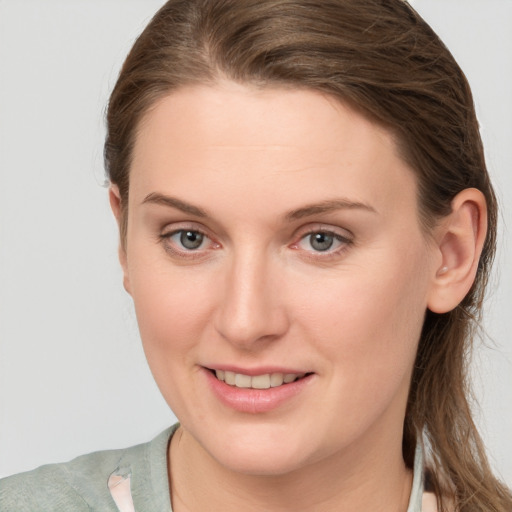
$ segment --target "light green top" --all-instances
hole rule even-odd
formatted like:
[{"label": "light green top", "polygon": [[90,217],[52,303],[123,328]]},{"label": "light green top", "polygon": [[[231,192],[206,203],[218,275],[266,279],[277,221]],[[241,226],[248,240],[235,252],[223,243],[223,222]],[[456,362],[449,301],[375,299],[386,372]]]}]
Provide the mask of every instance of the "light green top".
[{"label": "light green top", "polygon": [[[150,442],[126,449],[97,452],[79,457],[67,463],[43,466],[33,471],[16,475],[0,480],[0,512],[7,512],[133,512],[172,512],[168,481],[167,456],[169,440],[179,425],[173,425]],[[407,512],[421,512],[423,491],[423,459],[422,452],[419,447],[416,452],[413,485],[409,506]]]}]

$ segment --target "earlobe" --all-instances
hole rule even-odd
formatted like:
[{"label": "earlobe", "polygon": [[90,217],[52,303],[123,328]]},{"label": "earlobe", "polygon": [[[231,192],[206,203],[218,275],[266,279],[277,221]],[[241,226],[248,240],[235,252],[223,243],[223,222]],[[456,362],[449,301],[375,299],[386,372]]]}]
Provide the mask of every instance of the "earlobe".
[{"label": "earlobe", "polygon": [[123,236],[121,227],[122,223],[122,215],[123,215],[121,203],[121,196],[117,185],[112,184],[109,189],[109,200],[112,211],[119,227],[120,239],[118,250],[119,261],[121,265],[123,273],[123,285],[126,291],[131,295],[128,271],[126,248],[121,238]]},{"label": "earlobe", "polygon": [[452,200],[452,212],[437,226],[436,241],[441,258],[441,263],[435,271],[428,299],[428,308],[434,313],[445,313],[454,309],[463,299],[470,290],[475,278],[487,231],[487,211],[485,198],[481,191],[472,188],[463,190]]}]

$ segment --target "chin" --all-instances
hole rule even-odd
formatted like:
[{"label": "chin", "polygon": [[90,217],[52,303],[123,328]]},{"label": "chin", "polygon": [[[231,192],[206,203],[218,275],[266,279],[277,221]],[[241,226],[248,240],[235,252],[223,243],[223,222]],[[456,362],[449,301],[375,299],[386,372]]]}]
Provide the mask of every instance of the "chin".
[{"label": "chin", "polygon": [[302,467],[307,464],[306,457],[308,450],[300,440],[300,436],[290,435],[290,428],[286,429],[266,426],[264,429],[260,424],[259,428],[235,427],[224,433],[221,438],[209,439],[207,443],[202,445],[216,462],[230,471],[249,475],[274,476],[288,474]]},{"label": "chin", "polygon": [[294,453],[288,454],[281,450],[272,450],[270,454],[265,450],[261,450],[254,453],[240,450],[234,451],[228,454],[219,454],[217,458],[217,462],[230,471],[241,474],[266,477],[287,475],[297,470],[306,465],[305,461],[299,458],[302,453],[294,449]]}]

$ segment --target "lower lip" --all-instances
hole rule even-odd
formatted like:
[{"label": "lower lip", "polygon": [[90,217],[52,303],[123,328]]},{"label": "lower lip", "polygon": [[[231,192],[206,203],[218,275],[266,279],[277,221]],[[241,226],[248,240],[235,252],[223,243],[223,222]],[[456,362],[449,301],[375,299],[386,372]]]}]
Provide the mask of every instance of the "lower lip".
[{"label": "lower lip", "polygon": [[239,388],[229,385],[224,382],[217,379],[210,370],[204,369],[210,388],[219,400],[225,405],[239,412],[255,414],[268,412],[278,408],[298,395],[311,381],[314,375],[308,375],[296,381],[276,387],[265,389]]}]

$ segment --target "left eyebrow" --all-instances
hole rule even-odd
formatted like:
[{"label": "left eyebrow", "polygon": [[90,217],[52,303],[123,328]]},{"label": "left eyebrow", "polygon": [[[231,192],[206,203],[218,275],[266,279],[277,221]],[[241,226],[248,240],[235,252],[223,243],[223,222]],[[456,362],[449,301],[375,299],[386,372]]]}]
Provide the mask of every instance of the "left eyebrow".
[{"label": "left eyebrow", "polygon": [[284,218],[288,221],[291,221],[314,215],[333,212],[338,210],[349,209],[358,209],[376,214],[377,212],[373,207],[364,203],[351,201],[346,199],[333,199],[305,206],[291,211],[286,214]]}]

